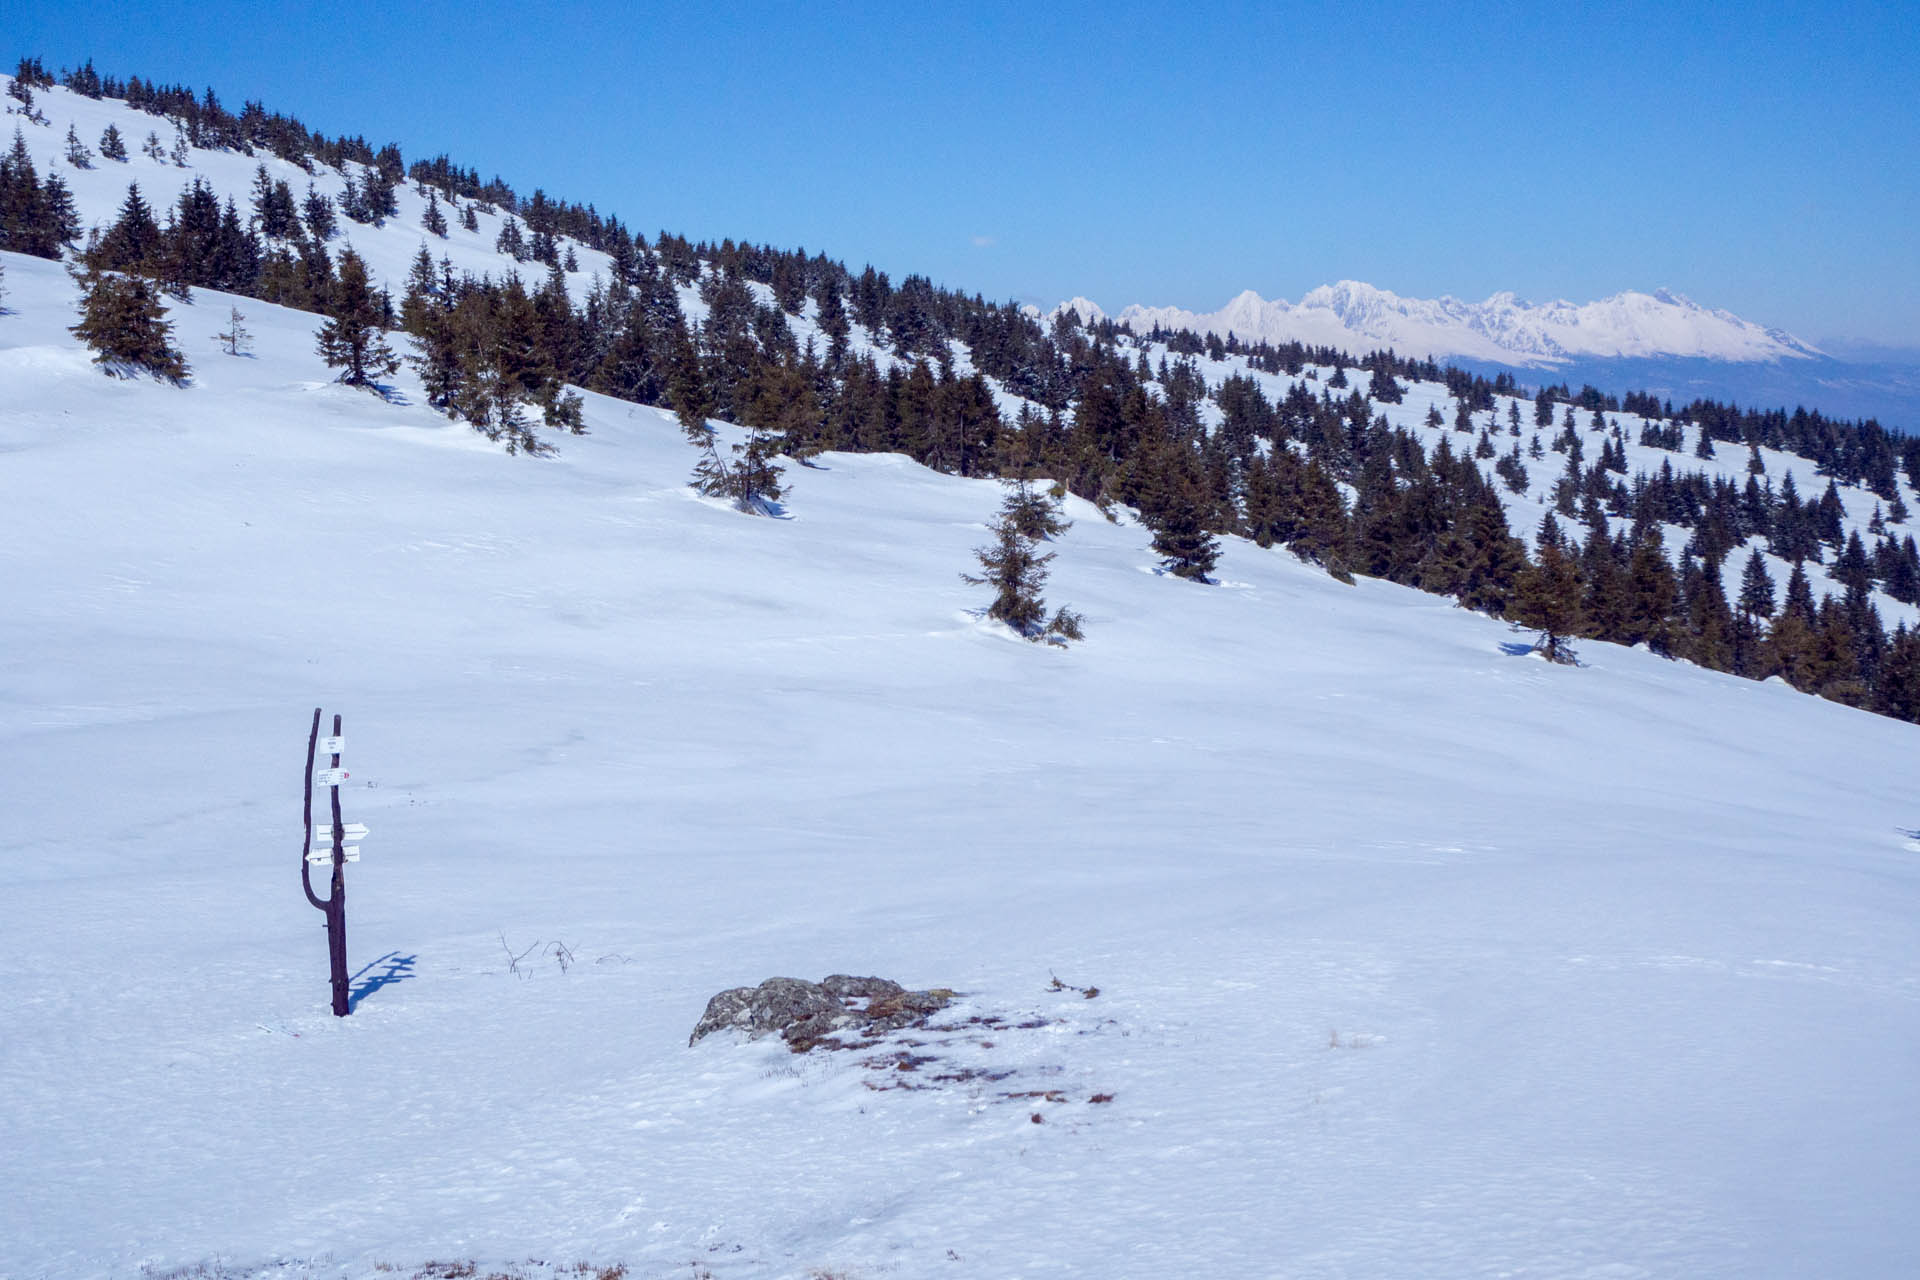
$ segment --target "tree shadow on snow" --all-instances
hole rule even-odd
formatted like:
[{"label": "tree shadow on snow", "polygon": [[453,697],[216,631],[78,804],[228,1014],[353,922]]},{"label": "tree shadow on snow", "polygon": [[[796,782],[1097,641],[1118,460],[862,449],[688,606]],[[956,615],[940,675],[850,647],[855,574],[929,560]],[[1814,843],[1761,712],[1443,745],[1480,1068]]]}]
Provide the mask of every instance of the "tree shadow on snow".
[{"label": "tree shadow on snow", "polygon": [[[417,955],[402,956],[395,952],[390,952],[366,965],[350,979],[349,1012],[357,1007],[361,1001],[382,988],[412,978]],[[384,971],[367,976],[369,972],[382,964]]]},{"label": "tree shadow on snow", "polygon": [[1499,643],[1501,651],[1508,656],[1517,657],[1523,657],[1535,652],[1538,646],[1533,642],[1508,641]]}]

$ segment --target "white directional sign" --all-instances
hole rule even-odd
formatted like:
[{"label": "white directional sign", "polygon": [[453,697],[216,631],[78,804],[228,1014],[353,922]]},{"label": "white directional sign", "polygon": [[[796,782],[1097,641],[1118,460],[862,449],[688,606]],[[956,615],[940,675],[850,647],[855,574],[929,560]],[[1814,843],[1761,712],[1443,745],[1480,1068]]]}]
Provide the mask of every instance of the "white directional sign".
[{"label": "white directional sign", "polygon": [[[316,823],[313,834],[316,848],[323,846],[330,849],[332,842],[332,824],[324,821]],[[342,826],[343,840],[358,840],[366,838],[369,833],[365,824],[357,823],[347,823]]]},{"label": "white directional sign", "polygon": [[[314,864],[329,864],[333,861],[330,849],[325,851],[316,850],[308,854],[307,861]],[[344,861],[355,862],[360,861],[360,850],[358,846],[346,846],[343,851]]]},{"label": "white directional sign", "polygon": [[316,772],[315,778],[317,785],[330,787],[341,785],[349,776],[348,772],[342,769],[327,769]]},{"label": "white directional sign", "polygon": [[323,754],[338,754],[344,752],[344,735],[338,736],[324,736],[318,739],[318,753]]}]

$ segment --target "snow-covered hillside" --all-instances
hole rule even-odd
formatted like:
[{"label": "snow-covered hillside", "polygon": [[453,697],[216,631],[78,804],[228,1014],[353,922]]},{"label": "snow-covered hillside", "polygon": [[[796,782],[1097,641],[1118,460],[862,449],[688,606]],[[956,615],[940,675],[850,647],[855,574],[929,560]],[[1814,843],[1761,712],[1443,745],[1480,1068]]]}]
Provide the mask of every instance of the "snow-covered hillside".
[{"label": "snow-covered hillside", "polygon": [[[1511,654],[1504,626],[1390,584],[1340,585],[1285,553],[1229,543],[1215,588],[1156,575],[1145,531],[1075,504],[1048,595],[1086,613],[1088,641],[1063,652],[1023,644],[976,620],[981,593],[960,583],[998,492],[879,454],[792,470],[791,520],[752,519],[688,494],[689,451],[668,414],[589,395],[586,434],[543,462],[511,457],[427,408],[406,377],[396,405],[331,383],[313,348],[314,317],[204,292],[171,314],[196,371],[189,389],[103,378],[69,334],[74,289],[57,264],[9,255],[0,339],[0,558],[10,607],[0,618],[0,770],[9,779],[0,1136],[13,1177],[0,1214],[0,1275],[118,1276],[208,1263],[236,1274],[405,1276],[434,1258],[535,1273],[586,1258],[643,1276],[1900,1275],[1920,1261],[1908,1206],[1919,1192],[1920,892],[1913,726],[1601,644],[1578,671]],[[685,1036],[720,987],[860,971],[963,992],[935,1068]],[[313,705],[347,717],[347,817],[373,829],[349,877],[349,954],[362,996],[350,1019],[328,1015],[323,933],[297,888],[302,741]],[[253,358],[226,357],[211,337],[236,301],[259,336]],[[506,956],[559,939],[572,967]],[[1049,991],[1050,974],[1102,994]]]},{"label": "snow-covered hillside", "polygon": [[[1492,408],[1471,414],[1472,430],[1463,434],[1452,425],[1456,402],[1442,383],[1408,381],[1401,403],[1371,406],[1392,426],[1415,434],[1430,456],[1444,442],[1457,456],[1472,452],[1481,430],[1486,432],[1499,452],[1508,452],[1523,438],[1552,438],[1562,427],[1532,427],[1533,403],[1523,397],[1495,395]],[[1629,475],[1654,475],[1666,466],[1679,473],[1698,473],[1739,486],[1746,482],[1749,455],[1722,441],[1711,458],[1696,457],[1700,426],[1682,427],[1682,448],[1670,450],[1640,443],[1642,431],[1653,421],[1633,412],[1604,412],[1605,432],[1594,432],[1591,411],[1575,412],[1576,426],[1593,450],[1617,428]],[[1529,540],[1550,510],[1552,487],[1566,466],[1565,454],[1548,449],[1537,459],[1527,456],[1528,486],[1521,493],[1495,481],[1511,530]],[[1216,359],[1201,355],[1190,357],[1209,386],[1217,387],[1229,377],[1250,378],[1276,403],[1298,386],[1321,395],[1336,371],[1328,366],[1306,366],[1299,375],[1266,373],[1254,367],[1247,357],[1235,354]],[[1769,484],[1778,488],[1789,476],[1803,497],[1821,494],[1829,482],[1812,461],[1777,449],[1757,450]],[[1775,583],[1785,583],[1793,565],[1768,551],[1765,538],[1747,538],[1722,564],[1724,584],[1730,599],[1738,594],[1740,571],[1749,552],[1759,550]],[[1886,504],[1863,486],[1835,486],[1844,511],[1843,528],[1866,537],[1876,511]],[[1887,627],[1920,625],[1920,608],[1875,591],[1872,598]],[[1843,588],[1818,565],[1809,565],[1815,596],[1840,595]],[[1691,531],[1669,523],[1662,533],[1670,558],[1679,559]],[[1895,479],[1896,491],[1911,510],[1920,511],[1920,490],[1904,477]],[[1151,364],[1177,357],[1164,342],[1140,342]],[[1626,532],[1631,522],[1616,518],[1610,522],[1614,533]],[[1482,460],[1481,470],[1494,479],[1494,460]],[[1521,437],[1509,434],[1515,417],[1524,424]],[[1205,408],[1213,424],[1221,417],[1216,405]],[[1561,405],[1555,424],[1563,421],[1567,406]]]},{"label": "snow-covered hillside", "polygon": [[[140,150],[141,141],[152,131],[170,149],[177,137],[170,122],[113,99],[93,99],[59,86],[36,90],[36,107],[46,119],[44,126],[27,122],[8,100],[7,129],[18,129],[40,173],[57,172],[67,182],[86,227],[110,225],[133,183],[162,219],[195,180],[203,180],[222,198],[232,197],[245,217],[257,170],[264,166],[270,179],[286,182],[298,198],[311,183],[316,191],[337,201],[346,186],[346,176],[329,165],[315,165],[312,173],[262,150],[251,156],[232,151],[185,147],[186,165],[149,157]],[[467,231],[453,218],[444,239],[429,235],[422,226],[428,199],[413,183],[401,183],[395,190],[398,213],[377,226],[341,219],[334,250],[349,244],[367,263],[370,275],[399,295],[412,261],[422,244],[429,244],[435,261],[445,256],[457,272],[498,276],[508,268],[537,276],[546,270],[539,263],[519,264],[494,249],[507,214],[495,209],[476,213],[478,230]],[[130,158],[119,163],[95,154],[89,168],[76,168],[64,159],[69,127],[91,150],[108,125],[116,126],[126,140]],[[573,246],[581,269],[568,277],[569,290],[582,297],[594,272],[607,275],[606,256],[576,242]]]},{"label": "snow-covered hillside", "polygon": [[[1406,298],[1361,282],[1347,280],[1310,290],[1296,303],[1244,291],[1215,313],[1197,313],[1175,307],[1130,305],[1113,318],[1141,333],[1157,328],[1237,336],[1249,342],[1297,342],[1359,352],[1391,348],[1408,355],[1467,358],[1546,370],[1571,358],[1687,357],[1740,362],[1808,358],[1822,353],[1782,330],[1759,326],[1723,310],[1709,309],[1670,291],[1628,292],[1580,305],[1563,300],[1533,305],[1506,291],[1475,304],[1446,296],[1432,300]],[[1084,319],[1094,319],[1086,299],[1074,299]]]}]

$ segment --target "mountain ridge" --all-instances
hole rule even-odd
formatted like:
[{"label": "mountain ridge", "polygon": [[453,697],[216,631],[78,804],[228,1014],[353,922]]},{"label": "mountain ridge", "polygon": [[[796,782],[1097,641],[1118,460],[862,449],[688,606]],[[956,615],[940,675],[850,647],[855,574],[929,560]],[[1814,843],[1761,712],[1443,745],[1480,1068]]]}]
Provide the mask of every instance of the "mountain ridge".
[{"label": "mountain ridge", "polygon": [[1268,298],[1246,289],[1214,312],[1197,312],[1178,307],[1132,304],[1112,316],[1086,298],[1073,298],[1054,310],[1075,309],[1086,319],[1110,318],[1138,331],[1160,328],[1234,335],[1244,340],[1370,349],[1389,347],[1404,353],[1488,360],[1520,367],[1549,369],[1578,358],[1686,357],[1743,363],[1822,358],[1827,353],[1780,328],[1761,326],[1722,309],[1708,308],[1673,290],[1625,291],[1580,305],[1564,299],[1536,305],[1507,290],[1476,304],[1447,295],[1434,299],[1411,298],[1359,281],[1345,279],[1307,291],[1298,302]]}]

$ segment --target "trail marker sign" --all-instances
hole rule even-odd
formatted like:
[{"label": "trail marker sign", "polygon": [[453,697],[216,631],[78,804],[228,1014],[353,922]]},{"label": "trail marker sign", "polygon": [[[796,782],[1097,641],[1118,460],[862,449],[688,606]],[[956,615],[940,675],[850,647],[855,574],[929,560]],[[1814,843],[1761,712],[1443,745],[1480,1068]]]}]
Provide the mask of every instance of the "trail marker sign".
[{"label": "trail marker sign", "polygon": [[[304,825],[302,871],[303,890],[310,904],[325,913],[328,942],[332,1012],[342,1018],[350,1013],[350,982],[346,966],[344,864],[359,860],[359,847],[345,845],[346,838],[364,838],[367,833],[364,824],[342,822],[339,787],[350,775],[340,767],[344,741],[341,716],[333,716],[331,736],[320,736],[322,709],[314,709],[306,760],[303,812]],[[312,890],[311,868],[316,865],[331,865],[330,895],[323,900]],[[329,789],[329,813],[321,816],[322,826],[316,826],[313,802],[315,785]],[[321,753],[330,756],[330,767],[315,772],[316,757]]]},{"label": "trail marker sign", "polygon": [[[307,862],[316,865],[330,865],[333,861],[333,853],[330,845],[324,850],[317,849],[307,854]],[[360,850],[358,846],[346,846],[342,851],[342,859],[347,862],[356,862],[360,860]]]}]

